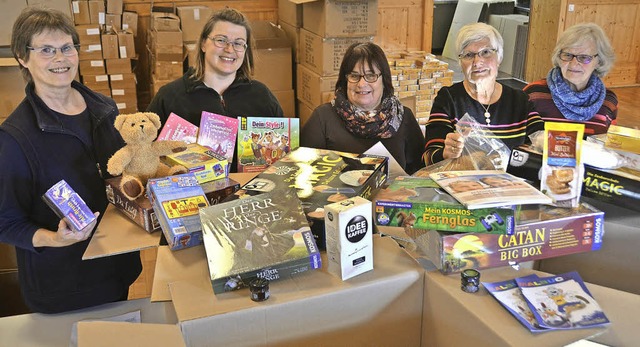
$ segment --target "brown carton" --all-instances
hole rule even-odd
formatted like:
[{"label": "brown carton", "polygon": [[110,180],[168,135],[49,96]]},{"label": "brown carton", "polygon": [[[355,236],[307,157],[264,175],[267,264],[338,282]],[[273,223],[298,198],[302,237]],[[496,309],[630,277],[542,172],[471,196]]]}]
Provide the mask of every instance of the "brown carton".
[{"label": "brown carton", "polygon": [[102,54],[102,48],[101,44],[81,44],[79,54],[79,60],[98,60],[103,59]]},{"label": "brown carton", "polygon": [[333,76],[338,74],[341,62],[348,47],[353,43],[364,42],[373,40],[373,36],[357,37],[342,37],[330,38],[322,37],[302,28],[300,31],[300,62],[303,63],[313,71],[322,76]]},{"label": "brown carton", "polygon": [[79,39],[81,44],[87,45],[92,44],[101,44],[101,32],[99,24],[85,24],[83,25],[76,25],[75,28],[79,35]]},{"label": "brown carton", "polygon": [[105,24],[105,5],[103,1],[88,0],[88,6],[90,18],[90,24]]},{"label": "brown carton", "polygon": [[301,3],[297,3],[287,0],[278,0],[278,18],[280,22],[285,22],[292,26],[299,28],[303,26],[303,6]]},{"label": "brown carton", "polygon": [[333,92],[337,81],[337,76],[321,76],[314,72],[304,64],[297,64],[297,99],[304,101],[312,110],[326,101],[323,100],[323,92]]},{"label": "brown carton", "polygon": [[257,21],[251,23],[256,44],[254,76],[257,80],[265,84],[272,91],[292,89],[292,54],[290,41],[284,31],[268,21]]},{"label": "brown carton", "polygon": [[157,79],[164,80],[173,80],[179,78],[183,75],[183,63],[176,61],[155,61],[152,65],[152,72],[156,77]]},{"label": "brown carton", "polygon": [[112,30],[117,31],[122,30],[122,15],[118,14],[106,14],[105,17],[105,21],[106,29],[108,30]]},{"label": "brown carton", "polygon": [[151,30],[162,31],[180,31],[180,20],[178,16],[174,14],[170,13],[160,12],[151,12],[150,28]]},{"label": "brown carton", "polygon": [[295,105],[295,98],[294,89],[289,89],[291,90],[273,91],[272,92],[278,101],[283,111],[285,117],[296,118]]},{"label": "brown carton", "polygon": [[137,98],[134,96],[119,96],[113,97],[113,94],[112,97],[116,103],[116,107],[117,107],[120,114],[130,113],[134,113],[138,111],[137,104]]},{"label": "brown carton", "polygon": [[342,37],[365,36],[376,36],[377,30],[378,0],[353,0],[345,1],[323,0],[312,0],[307,2],[303,1],[303,28],[323,37]]},{"label": "brown carton", "polygon": [[102,47],[102,53],[103,59],[115,59],[119,58],[118,49],[118,36],[114,33],[104,33],[101,35]]},{"label": "brown carton", "polygon": [[[13,25],[15,21],[21,12],[23,8],[27,6],[26,0],[14,0],[8,1],[4,0],[0,2],[0,6],[2,6],[2,11],[0,11],[0,46],[9,46],[11,43],[11,37]],[[9,4],[12,6],[7,6],[3,4]]]},{"label": "brown carton", "polygon": [[131,59],[127,58],[120,58],[116,59],[106,59],[106,73],[110,75],[129,73],[133,72],[132,71]]},{"label": "brown carton", "polygon": [[110,90],[109,80],[108,75],[104,74],[98,74],[94,75],[90,74],[82,74],[82,83],[91,89],[95,91],[97,89],[106,89]]},{"label": "brown carton", "polygon": [[[292,25],[283,21],[279,21],[279,26],[286,32],[287,36],[290,41],[292,48],[292,58],[295,63],[300,63],[299,52],[299,48],[300,32],[301,28]],[[287,1],[289,0],[284,0]]]},{"label": "brown carton", "polygon": [[83,24],[91,24],[91,17],[89,7],[89,1],[71,1],[74,23],[78,25]]},{"label": "brown carton", "polygon": [[120,16],[123,12],[123,0],[106,0],[106,5],[107,3],[106,9],[107,13],[112,14],[120,14]]},{"label": "brown carton", "polygon": [[211,15],[213,10],[209,7],[205,6],[179,6],[175,9],[177,10],[177,15],[180,19],[180,23],[184,42],[194,42],[198,40],[203,27]]},{"label": "brown carton", "polygon": [[80,75],[99,75],[105,73],[105,67],[104,60],[100,59],[98,60],[83,60],[79,62]]},{"label": "brown carton", "polygon": [[122,15],[122,25],[121,29],[133,33],[134,36],[137,36],[138,26],[138,14],[135,12],[125,11]]},{"label": "brown carton", "polygon": [[306,103],[305,102],[298,99],[297,102],[298,117],[300,118],[300,126],[302,127],[309,119],[315,107],[310,106]]},{"label": "brown carton", "polygon": [[149,41],[148,41],[151,53],[155,58],[156,60],[169,61],[183,61],[184,57],[183,52],[183,48],[182,33],[179,31],[162,31],[150,30],[149,33]]},{"label": "brown carton", "polygon": [[130,32],[126,31],[119,31],[117,34],[118,39],[119,57],[122,58],[135,58],[136,56],[134,35]]},{"label": "brown carton", "polygon": [[121,73],[117,74],[109,75],[111,89],[136,89],[136,78],[134,73]]}]

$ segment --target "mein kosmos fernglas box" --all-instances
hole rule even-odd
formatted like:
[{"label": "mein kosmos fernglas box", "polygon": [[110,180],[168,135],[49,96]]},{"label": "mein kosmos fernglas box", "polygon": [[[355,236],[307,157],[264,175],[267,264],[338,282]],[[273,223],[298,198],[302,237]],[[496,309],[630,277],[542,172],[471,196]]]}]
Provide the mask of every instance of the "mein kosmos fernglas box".
[{"label": "mein kosmos fernglas box", "polygon": [[502,235],[482,233],[470,233],[462,234],[419,229],[405,229],[406,233],[415,241],[420,257],[428,259],[443,273],[453,273],[468,269],[481,269],[502,266],[534,260],[554,257],[577,253],[599,250],[602,246],[604,231],[604,213],[583,202],[576,208],[559,208],[547,205],[525,205],[517,213],[515,231],[513,235]]}]

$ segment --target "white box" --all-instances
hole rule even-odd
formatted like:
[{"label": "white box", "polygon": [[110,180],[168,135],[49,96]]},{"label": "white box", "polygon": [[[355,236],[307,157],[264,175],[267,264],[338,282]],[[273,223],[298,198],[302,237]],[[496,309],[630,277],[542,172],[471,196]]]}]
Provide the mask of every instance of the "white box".
[{"label": "white box", "polygon": [[372,214],[372,203],[364,198],[358,196],[325,206],[325,221],[326,243],[328,266],[328,272],[336,275],[345,280],[373,269]]}]

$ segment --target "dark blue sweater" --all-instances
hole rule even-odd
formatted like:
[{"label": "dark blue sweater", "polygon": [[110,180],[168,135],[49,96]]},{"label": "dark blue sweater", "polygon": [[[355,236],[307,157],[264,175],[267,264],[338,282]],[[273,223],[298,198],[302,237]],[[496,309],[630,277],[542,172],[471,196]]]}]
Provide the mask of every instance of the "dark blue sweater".
[{"label": "dark blue sweater", "polygon": [[20,284],[26,303],[33,311],[47,313],[60,312],[97,305],[118,300],[122,297],[141,272],[141,264],[138,252],[92,260],[83,261],[82,256],[88,244],[88,240],[65,247],[33,247],[32,238],[37,229],[44,228],[56,231],[60,219],[41,199],[42,193],[63,178],[81,196],[92,210],[104,213],[108,203],[106,198],[104,180],[107,176],[106,164],[109,157],[125,144],[113,125],[115,118],[118,113],[114,101],[97,93],[74,81],[72,86],[83,95],[89,112],[92,132],[83,138],[93,138],[93,144],[86,143],[79,137],[62,126],[57,117],[35,93],[33,84],[28,84],[25,90],[27,96],[0,127],[0,229],[0,242],[15,245],[18,263]]}]

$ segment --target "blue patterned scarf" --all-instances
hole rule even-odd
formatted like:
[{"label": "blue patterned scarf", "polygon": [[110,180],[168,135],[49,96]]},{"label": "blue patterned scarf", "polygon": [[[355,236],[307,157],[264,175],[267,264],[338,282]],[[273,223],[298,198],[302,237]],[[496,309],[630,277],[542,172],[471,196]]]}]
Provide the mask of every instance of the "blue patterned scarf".
[{"label": "blue patterned scarf", "polygon": [[606,91],[604,84],[599,77],[592,73],[585,89],[579,92],[573,91],[569,85],[564,79],[559,67],[552,68],[547,77],[547,83],[551,92],[552,98],[555,104],[566,119],[577,121],[586,121],[592,118],[601,107],[605,99]]}]

